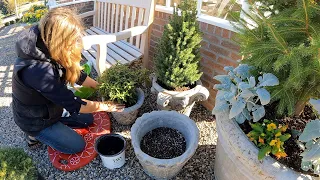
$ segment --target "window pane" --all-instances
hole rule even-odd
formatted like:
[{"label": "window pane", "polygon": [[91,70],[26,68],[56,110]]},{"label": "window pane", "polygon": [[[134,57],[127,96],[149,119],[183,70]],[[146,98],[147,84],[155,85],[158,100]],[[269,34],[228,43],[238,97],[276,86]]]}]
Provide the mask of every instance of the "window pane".
[{"label": "window pane", "polygon": [[165,6],[166,4],[166,0],[156,0],[156,4],[158,5],[162,5]]},{"label": "window pane", "polygon": [[171,0],[171,7],[175,6],[174,5],[175,2],[177,6],[178,5],[179,5],[182,0]]},{"label": "window pane", "polygon": [[240,17],[241,5],[241,1],[239,0],[202,0],[202,4],[201,13],[206,14],[212,16],[218,17],[224,19],[231,20],[235,20],[239,18]]}]

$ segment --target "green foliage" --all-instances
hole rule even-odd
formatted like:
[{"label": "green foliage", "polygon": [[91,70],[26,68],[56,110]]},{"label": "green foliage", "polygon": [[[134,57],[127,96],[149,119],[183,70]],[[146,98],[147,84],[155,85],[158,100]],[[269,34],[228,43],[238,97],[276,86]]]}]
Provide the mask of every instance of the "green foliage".
[{"label": "green foliage", "polygon": [[286,114],[291,115],[298,113],[298,104],[304,104],[311,98],[320,98],[320,50],[320,25],[319,21],[320,17],[320,8],[319,4],[312,0],[307,0],[297,1],[289,0],[281,2],[280,0],[272,1],[261,1],[269,4],[276,1],[279,12],[267,17],[262,16],[265,10],[259,9],[256,5],[252,5],[252,10],[253,8],[257,15],[251,14],[246,14],[252,22],[247,23],[244,19],[240,19],[241,28],[237,28],[241,32],[237,38],[241,48],[241,54],[245,57],[244,62],[257,68],[263,72],[270,72],[279,78],[280,84],[281,85],[269,88],[273,101],[278,101],[277,113],[282,115]]},{"label": "green foliage", "polygon": [[95,89],[87,87],[82,87],[78,89],[74,94],[79,97],[83,99],[87,99],[91,97],[96,91]]},{"label": "green foliage", "polygon": [[8,180],[12,179],[13,180],[33,180],[37,179],[37,172],[36,168],[33,163],[31,158],[22,150],[24,149],[16,148],[1,148],[0,151],[0,179]]},{"label": "green foliage", "polygon": [[258,147],[259,148],[258,159],[261,160],[267,155],[271,153],[277,157],[278,159],[282,157],[286,157],[287,155],[285,151],[283,146],[285,141],[287,141],[291,136],[290,134],[286,133],[285,133],[287,129],[287,126],[283,126],[275,123],[275,122],[268,120],[264,119],[263,123],[251,123],[250,126],[251,126],[253,130],[248,133],[247,135],[251,141],[253,141]]},{"label": "green foliage", "polygon": [[16,19],[15,20],[16,23],[20,22],[20,19],[18,18]]},{"label": "green foliage", "polygon": [[39,21],[43,15],[47,13],[48,11],[47,7],[43,5],[35,5],[31,6],[29,10],[24,14],[22,18],[22,22],[29,24],[31,24]]},{"label": "green foliage", "polygon": [[91,71],[91,66],[90,65],[86,63],[87,64],[85,64],[82,66],[84,71],[87,75],[90,75]]},{"label": "green foliage", "polygon": [[136,88],[142,84],[147,78],[147,71],[144,69],[139,69],[131,70],[128,65],[116,64],[104,72],[101,77],[98,78],[99,86],[98,91],[101,97],[105,98],[105,100],[109,100],[115,102],[126,105],[127,108],[133,105],[137,102],[137,97]]},{"label": "green foliage", "polygon": [[3,17],[3,15],[1,11],[0,12],[0,25],[2,25]]},{"label": "green foliage", "polygon": [[[166,25],[164,30],[163,35],[157,48],[158,49],[155,58],[155,69],[158,80],[169,88],[173,89],[195,83],[200,78],[202,74],[199,70],[200,52],[199,53],[201,39],[202,39],[198,23],[196,19],[197,10],[196,9],[196,2],[192,0],[186,0],[182,1],[178,8],[174,8],[174,12],[173,16],[170,20],[170,23]],[[178,15],[178,10],[181,10],[181,16]]]},{"label": "green foliage", "polygon": [[13,19],[11,22],[10,20],[10,25],[15,24],[15,21]]},{"label": "green foliage", "polygon": [[5,26],[9,26],[10,24],[10,22],[6,22],[5,25]]}]

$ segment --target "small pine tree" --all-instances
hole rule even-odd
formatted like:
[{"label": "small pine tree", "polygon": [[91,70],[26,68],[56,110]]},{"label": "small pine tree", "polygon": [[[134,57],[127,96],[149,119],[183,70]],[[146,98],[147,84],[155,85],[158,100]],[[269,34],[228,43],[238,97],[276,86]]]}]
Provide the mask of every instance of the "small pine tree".
[{"label": "small pine tree", "polygon": [[[251,19],[251,23],[242,19],[239,21],[243,28],[237,29],[240,31],[238,41],[241,47],[241,52],[245,58],[243,62],[256,67],[261,72],[266,72],[275,74],[279,79],[280,85],[270,88],[273,100],[278,102],[277,110],[278,114],[299,115],[302,111],[307,101],[311,98],[320,98],[320,10],[319,1],[309,0],[290,0],[290,5],[284,6],[280,4],[279,9],[273,9],[273,13],[268,17],[263,16],[266,9],[260,9],[254,2],[250,1],[254,13],[250,14],[246,13],[246,16]],[[282,2],[280,1],[262,0],[261,3],[269,6],[271,2]]]},{"label": "small pine tree", "polygon": [[[184,2],[183,0],[177,9],[175,6],[173,16],[170,20],[170,23],[165,26],[162,38],[161,38],[155,58],[155,70],[158,80],[168,88],[174,89],[178,87],[183,87],[189,84],[195,83],[195,81],[199,80],[202,74],[199,70],[200,54],[200,43],[202,39],[198,23],[196,19],[197,12],[196,7],[196,2],[193,0],[185,0]],[[182,11],[181,12],[181,16],[178,15],[178,10]]]}]

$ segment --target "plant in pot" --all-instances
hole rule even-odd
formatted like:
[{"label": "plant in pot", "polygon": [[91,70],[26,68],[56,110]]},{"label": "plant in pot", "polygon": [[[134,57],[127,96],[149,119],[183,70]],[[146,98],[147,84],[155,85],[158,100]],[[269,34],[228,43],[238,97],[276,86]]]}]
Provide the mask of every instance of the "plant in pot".
[{"label": "plant in pot", "polygon": [[[151,91],[157,93],[157,102],[159,109],[168,110],[175,110],[189,116],[193,106],[196,101],[203,101],[207,99],[209,95],[208,90],[202,86],[201,81],[199,80],[202,74],[199,70],[200,54],[200,43],[202,39],[196,15],[197,15],[196,2],[192,0],[185,0],[187,1],[182,1],[178,8],[174,7],[174,12],[169,24],[166,25],[161,39],[158,48],[155,58],[155,75],[153,78]],[[181,16],[178,15],[178,11],[181,12]]]},{"label": "plant in pot", "polygon": [[40,21],[41,17],[48,12],[48,10],[46,6],[42,5],[32,5],[29,10],[25,13],[23,15],[21,21],[25,24],[21,24],[23,25],[25,29],[29,28],[35,24]]},{"label": "plant in pot", "polygon": [[131,70],[128,65],[116,64],[110,68],[105,71],[98,79],[99,84],[98,91],[99,94],[104,101],[110,101],[115,102],[121,104],[125,104],[125,108],[123,112],[112,112],[113,117],[121,124],[126,125],[132,124],[136,120],[139,108],[141,107],[144,101],[144,92],[139,88],[147,78],[147,70],[141,69]]},{"label": "plant in pot", "polygon": [[196,123],[187,116],[175,111],[154,111],[150,113],[146,113],[139,117],[131,128],[131,134],[132,144],[135,154],[146,173],[153,178],[158,179],[169,179],[177,175],[185,164],[193,155],[198,147],[199,137],[199,131],[196,125]]},{"label": "plant in pot", "polygon": [[0,148],[0,179],[7,179],[24,180],[26,179],[30,180],[43,179],[38,173],[36,168],[31,158],[20,148]]},{"label": "plant in pot", "polygon": [[[320,66],[319,62],[320,48],[319,26],[320,10],[319,2],[305,0],[299,1],[292,0],[284,1],[249,1],[251,12],[244,11],[246,21],[242,18],[237,25],[240,25],[238,39],[244,59],[242,62],[254,67],[254,70],[250,71],[255,77],[261,76],[258,81],[263,80],[265,75],[260,76],[262,72],[271,73],[279,79],[279,85],[265,88],[269,93],[257,89],[251,94],[244,89],[257,82],[257,78],[248,78],[245,83],[241,83],[238,78],[230,77],[242,71],[235,72],[227,66],[229,80],[222,75],[215,78],[222,83],[214,87],[219,90],[216,99],[216,104],[214,110],[216,116],[218,135],[218,140],[216,157],[215,174],[218,179],[267,179],[316,179],[314,175],[319,173],[318,169],[317,156],[310,156],[316,152],[318,137],[310,127],[316,127],[317,122],[305,127],[310,120],[315,118],[314,113],[310,106],[305,106],[310,98],[319,98],[320,92],[319,72]],[[261,101],[238,100],[240,97],[252,95],[257,95]],[[264,108],[252,108],[252,102],[267,106]],[[313,134],[300,137],[302,142],[298,142],[301,131],[305,134]],[[265,99],[259,96],[264,95],[271,103],[265,104]],[[231,173],[225,170],[230,168],[235,170]],[[304,148],[306,153],[300,154]],[[249,110],[254,111],[248,115]],[[246,120],[251,119],[249,124]],[[234,91],[236,95],[232,98]],[[236,86],[231,85],[230,82]]]}]

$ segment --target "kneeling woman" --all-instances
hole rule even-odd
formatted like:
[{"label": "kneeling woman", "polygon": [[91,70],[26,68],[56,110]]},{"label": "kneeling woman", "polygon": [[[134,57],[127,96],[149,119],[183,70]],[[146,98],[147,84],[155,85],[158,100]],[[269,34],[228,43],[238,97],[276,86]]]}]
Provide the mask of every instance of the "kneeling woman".
[{"label": "kneeling woman", "polygon": [[[90,78],[81,69],[80,62],[81,58],[83,25],[74,12],[65,8],[57,8],[49,11],[41,20],[39,24],[21,33],[16,44],[16,52],[18,57],[15,63],[12,83],[13,99],[12,103],[14,119],[15,123],[26,133],[29,146],[34,147],[39,141],[50,146],[55,149],[64,153],[71,154],[80,152],[84,149],[85,145],[83,138],[70,128],[81,128],[89,126],[93,121],[92,112],[103,111],[122,111],[125,106],[116,104],[106,104],[90,101],[74,96],[73,92],[68,90],[66,84],[68,83],[72,85],[77,84],[93,88],[97,88],[97,82]],[[64,108],[72,115],[68,117],[61,117]]]}]

